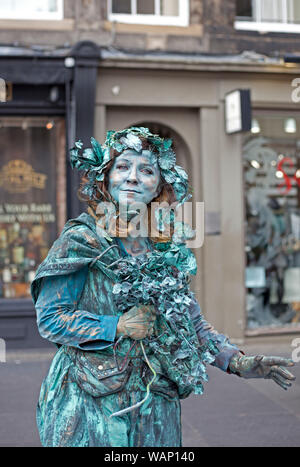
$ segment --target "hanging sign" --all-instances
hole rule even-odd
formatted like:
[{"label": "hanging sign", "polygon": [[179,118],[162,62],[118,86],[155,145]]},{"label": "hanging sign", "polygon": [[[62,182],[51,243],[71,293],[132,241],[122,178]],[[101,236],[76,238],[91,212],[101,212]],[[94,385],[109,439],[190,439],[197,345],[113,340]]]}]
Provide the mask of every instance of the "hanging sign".
[{"label": "hanging sign", "polygon": [[230,134],[247,131],[251,130],[251,107],[250,90],[244,89],[240,89],[229,92],[225,96],[225,130],[227,134]]}]

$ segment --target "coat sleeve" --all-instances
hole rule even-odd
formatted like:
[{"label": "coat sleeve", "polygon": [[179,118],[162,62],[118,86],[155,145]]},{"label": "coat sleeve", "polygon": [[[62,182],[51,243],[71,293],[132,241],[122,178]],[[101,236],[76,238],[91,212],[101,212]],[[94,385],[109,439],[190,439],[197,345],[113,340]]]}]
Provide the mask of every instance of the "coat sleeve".
[{"label": "coat sleeve", "polygon": [[47,277],[43,278],[38,298],[36,303],[37,321],[38,328],[41,336],[56,344],[68,345],[74,347],[84,350],[100,350],[113,345],[116,334],[117,325],[119,317],[111,315],[96,315],[87,311],[79,310],[76,308],[82,292],[85,281],[87,276],[88,268],[84,267],[76,272],[70,274]]},{"label": "coat sleeve", "polygon": [[214,329],[212,325],[205,320],[202,314],[201,309],[196,299],[193,296],[189,309],[190,315],[196,331],[200,344],[204,344],[207,340],[211,339],[220,351],[217,355],[212,365],[215,366],[224,371],[231,372],[228,371],[229,363],[233,355],[241,351],[235,345],[231,344],[227,336],[219,333]]}]

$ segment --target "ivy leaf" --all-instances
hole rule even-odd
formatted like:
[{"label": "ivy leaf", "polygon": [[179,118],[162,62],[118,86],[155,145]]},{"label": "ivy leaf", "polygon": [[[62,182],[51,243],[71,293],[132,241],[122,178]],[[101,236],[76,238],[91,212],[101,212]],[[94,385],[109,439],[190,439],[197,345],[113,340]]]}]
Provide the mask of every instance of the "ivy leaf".
[{"label": "ivy leaf", "polygon": [[94,152],[98,160],[98,164],[102,164],[104,156],[103,150],[100,144],[95,138],[91,137],[91,142],[93,149]]},{"label": "ivy leaf", "polygon": [[126,147],[122,144],[118,142],[114,142],[113,145],[114,149],[119,152],[121,153],[125,148]]},{"label": "ivy leaf", "polygon": [[175,352],[174,357],[173,363],[174,363],[178,360],[182,360],[188,357],[189,357],[191,352],[188,350],[183,350],[179,349],[179,350]]},{"label": "ivy leaf", "polygon": [[163,142],[163,146],[164,150],[168,150],[172,145],[172,139],[165,139]]},{"label": "ivy leaf", "polygon": [[181,167],[177,165],[175,165],[174,169],[175,169],[179,176],[185,180],[188,180],[188,176],[185,170]]},{"label": "ivy leaf", "polygon": [[82,149],[83,145],[82,141],[80,140],[76,142],[75,143],[75,147],[79,149]]},{"label": "ivy leaf", "polygon": [[124,137],[120,138],[120,143],[121,143],[128,148],[134,149],[135,151],[140,152],[141,152],[142,148],[142,143],[139,137],[135,135],[132,133],[128,133],[126,137]]},{"label": "ivy leaf", "polygon": [[176,161],[176,157],[175,153],[171,150],[164,150],[166,151],[161,151],[158,159],[159,165],[163,170],[170,170],[175,165]]},{"label": "ivy leaf", "polygon": [[113,136],[115,133],[115,131],[111,130],[109,131],[108,131],[106,135],[106,139],[105,143],[108,147],[109,146],[111,145],[111,141],[113,137]]},{"label": "ivy leaf", "polygon": [[165,170],[162,170],[162,175],[165,181],[170,184],[174,183],[176,179],[176,175],[173,172]]},{"label": "ivy leaf", "polygon": [[87,148],[83,151],[82,155],[78,156],[80,157],[78,158],[84,162],[87,162],[92,165],[96,165],[98,163],[97,158],[97,157],[94,152],[91,148]]},{"label": "ivy leaf", "polygon": [[177,200],[181,200],[186,194],[186,188],[187,188],[185,184],[180,182],[176,182],[173,184],[173,188],[175,192]]}]

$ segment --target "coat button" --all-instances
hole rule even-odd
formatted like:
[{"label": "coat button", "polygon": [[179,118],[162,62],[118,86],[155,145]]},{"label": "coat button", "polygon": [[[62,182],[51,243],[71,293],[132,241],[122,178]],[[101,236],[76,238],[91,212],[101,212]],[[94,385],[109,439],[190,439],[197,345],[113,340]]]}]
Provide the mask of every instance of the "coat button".
[{"label": "coat button", "polygon": [[100,364],[98,367],[99,370],[102,370],[103,368],[102,364],[101,366]]}]

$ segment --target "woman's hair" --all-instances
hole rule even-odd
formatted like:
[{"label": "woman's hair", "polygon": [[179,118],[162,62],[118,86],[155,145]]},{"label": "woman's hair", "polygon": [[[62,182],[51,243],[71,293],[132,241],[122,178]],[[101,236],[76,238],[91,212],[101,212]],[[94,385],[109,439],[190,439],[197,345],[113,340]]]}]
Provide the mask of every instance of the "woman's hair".
[{"label": "woman's hair", "polygon": [[[97,214],[97,206],[102,201],[112,202],[116,207],[116,203],[110,194],[108,189],[109,183],[109,173],[114,163],[115,158],[122,154],[115,149],[111,149],[111,160],[107,165],[103,172],[105,180],[97,182],[97,186],[98,190],[95,190],[94,200],[84,193],[83,189],[88,181],[88,172],[82,177],[80,187],[78,191],[78,196],[81,201],[85,201],[88,205],[90,209],[89,210],[99,221],[104,214],[101,215]],[[176,197],[172,186],[164,180],[161,175],[158,187],[158,196],[152,200],[152,202],[169,204],[167,205],[169,206],[176,202]],[[151,203],[147,204],[148,216],[148,229],[151,225],[151,240],[155,242],[165,242],[170,241],[173,234],[173,225],[171,225],[167,236],[155,228],[157,227],[152,225],[153,220],[151,217]],[[128,228],[128,221],[125,226],[123,221],[118,215],[119,213],[117,209],[117,220],[112,220],[112,224],[108,228],[108,232],[112,230],[117,237]],[[142,144],[142,149],[155,152],[154,146],[150,144],[146,138],[140,137]]]}]

